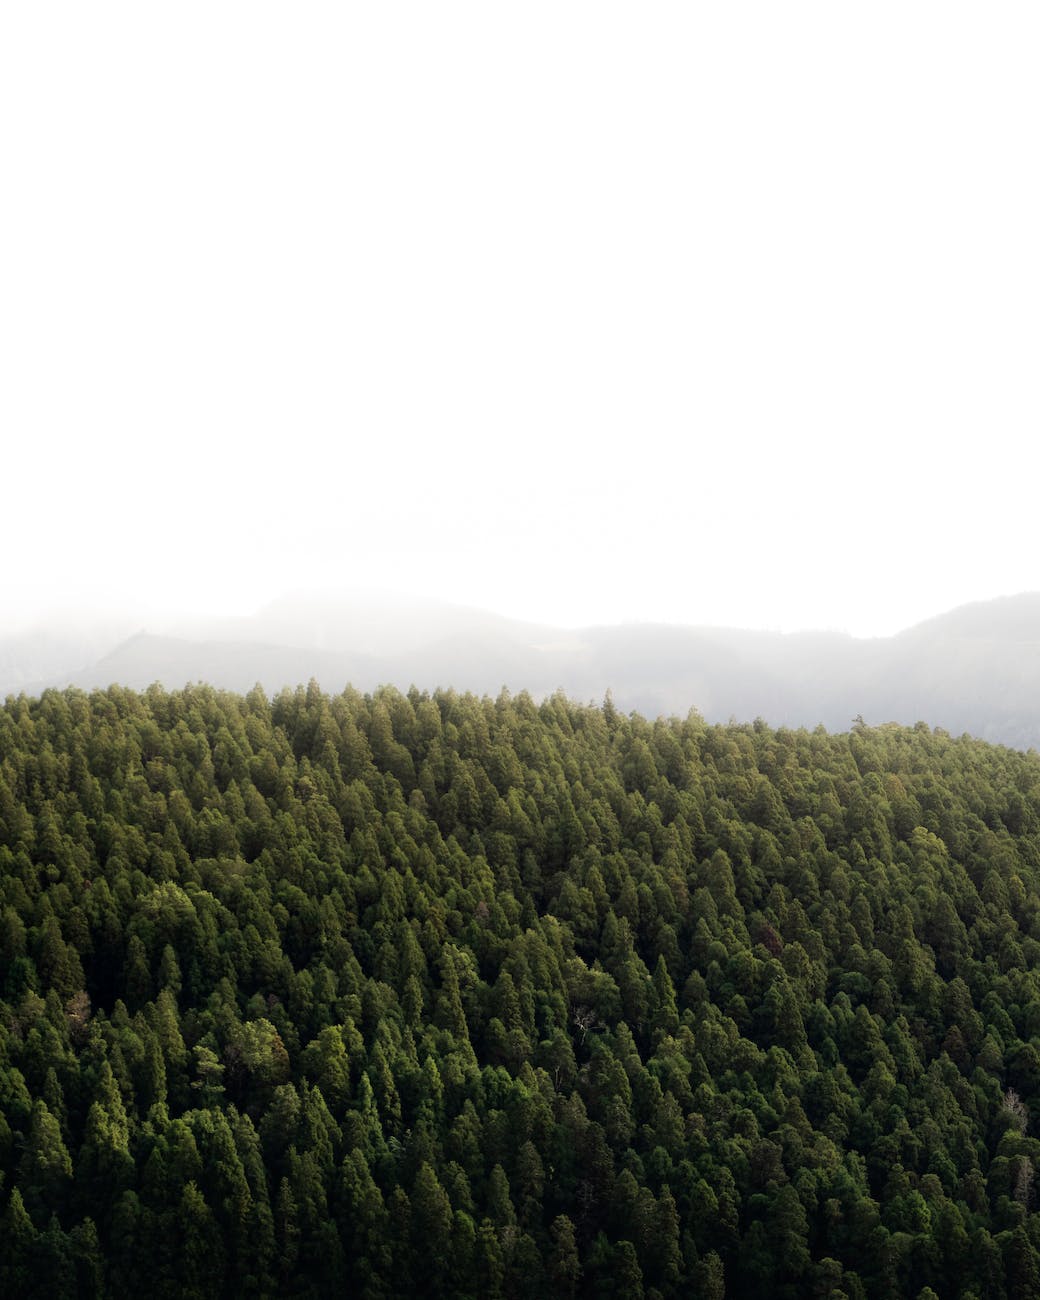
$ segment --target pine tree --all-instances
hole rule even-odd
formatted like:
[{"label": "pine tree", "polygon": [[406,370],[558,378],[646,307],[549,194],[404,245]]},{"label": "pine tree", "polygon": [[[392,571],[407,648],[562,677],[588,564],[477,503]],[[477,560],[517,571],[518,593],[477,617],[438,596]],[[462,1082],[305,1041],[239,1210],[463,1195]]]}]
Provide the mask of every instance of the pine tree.
[{"label": "pine tree", "polygon": [[36,1244],[38,1236],[25,1206],[18,1187],[14,1187],[2,1219],[2,1230],[0,1234],[0,1294],[7,1296],[28,1296],[36,1293],[34,1278]]},{"label": "pine tree", "polygon": [[96,1214],[114,1204],[121,1192],[129,1187],[134,1175],[134,1165],[129,1146],[130,1128],[124,1104],[109,1064],[104,1060],[94,1099],[88,1111],[83,1141],[76,1163],[76,1178],[78,1195],[83,1208]]},{"label": "pine tree", "polygon": [[574,1225],[566,1215],[560,1215],[554,1220],[551,1230],[553,1245],[549,1260],[549,1273],[557,1294],[569,1300],[575,1295],[582,1272],[576,1242],[576,1233]]},{"label": "pine tree", "polygon": [[289,1178],[283,1176],[279,1185],[274,1217],[278,1255],[278,1271],[283,1287],[287,1285],[293,1276],[299,1254],[300,1244],[300,1230],[296,1204]]},{"label": "pine tree", "polygon": [[178,1240],[178,1271],[182,1295],[198,1300],[204,1297],[218,1297],[224,1293],[224,1252],[219,1229],[212,1212],[195,1183],[189,1183],[183,1189],[177,1216]]},{"label": "pine tree", "polygon": [[423,1161],[418,1171],[410,1198],[412,1241],[416,1259],[423,1261],[424,1276],[428,1278],[432,1293],[436,1294],[449,1270],[448,1250],[452,1228],[452,1211],[448,1197],[431,1166]]},{"label": "pine tree", "polygon": [[101,1300],[106,1293],[104,1260],[94,1220],[88,1216],[73,1228],[70,1234],[72,1253],[75,1264],[77,1280],[77,1294],[87,1300]]},{"label": "pine tree", "polygon": [[30,1126],[18,1172],[18,1184],[23,1190],[27,1208],[38,1221],[65,1209],[72,1182],[72,1161],[62,1138],[59,1124],[42,1099],[38,1099],[33,1106]]}]

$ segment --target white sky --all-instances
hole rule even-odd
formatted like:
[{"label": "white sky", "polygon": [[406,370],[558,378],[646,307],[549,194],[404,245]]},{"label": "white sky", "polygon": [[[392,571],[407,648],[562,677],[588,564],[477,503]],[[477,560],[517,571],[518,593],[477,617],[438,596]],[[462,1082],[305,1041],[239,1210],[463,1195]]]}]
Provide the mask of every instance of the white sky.
[{"label": "white sky", "polygon": [[72,600],[246,612],[288,587],[349,585],[408,590],[560,624],[641,619],[887,633],[966,600],[1040,587],[1036,523],[1040,354],[1040,11],[1034,3],[552,3],[58,4],[36,1],[0,7],[0,631],[28,612]]}]

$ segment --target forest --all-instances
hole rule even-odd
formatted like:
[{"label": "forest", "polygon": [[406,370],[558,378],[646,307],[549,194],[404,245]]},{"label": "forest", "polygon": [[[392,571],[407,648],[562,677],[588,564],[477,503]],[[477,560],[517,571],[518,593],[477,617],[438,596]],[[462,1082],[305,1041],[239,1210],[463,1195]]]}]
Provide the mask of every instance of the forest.
[{"label": "forest", "polygon": [[618,1297],[1016,1300],[1040,1294],[1040,756],[917,727],[852,725],[844,734],[622,714],[613,703],[384,689],[328,695],[313,684],[279,693],[120,688],[10,696],[0,710],[0,1294],[24,1297],[456,1297],[460,1300]]}]

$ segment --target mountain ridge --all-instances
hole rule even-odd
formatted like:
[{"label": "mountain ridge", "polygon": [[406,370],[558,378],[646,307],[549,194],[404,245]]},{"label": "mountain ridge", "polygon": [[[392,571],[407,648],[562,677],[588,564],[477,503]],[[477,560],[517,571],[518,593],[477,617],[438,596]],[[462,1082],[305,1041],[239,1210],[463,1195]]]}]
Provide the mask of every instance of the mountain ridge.
[{"label": "mountain ridge", "polygon": [[[560,689],[575,699],[602,699],[609,690],[619,709],[683,715],[693,706],[710,722],[762,718],[773,725],[846,729],[853,718],[927,724],[1020,748],[1040,745],[1040,592],[960,606],[889,637],[860,639],[840,632],[809,630],[790,633],[706,626],[641,623],[561,628],[433,602],[369,601],[288,596],[247,617],[159,621],[152,630],[145,625],[87,662],[58,664],[40,654],[41,674],[12,679],[10,642],[0,642],[0,693],[38,694],[49,687],[103,688],[114,683],[141,689],[156,681],[171,689],[199,680],[224,689],[247,691],[258,683],[269,693],[314,679],[326,690],[373,690],[383,684],[495,694],[503,686],[542,697]],[[31,642],[36,655],[45,638]]]}]

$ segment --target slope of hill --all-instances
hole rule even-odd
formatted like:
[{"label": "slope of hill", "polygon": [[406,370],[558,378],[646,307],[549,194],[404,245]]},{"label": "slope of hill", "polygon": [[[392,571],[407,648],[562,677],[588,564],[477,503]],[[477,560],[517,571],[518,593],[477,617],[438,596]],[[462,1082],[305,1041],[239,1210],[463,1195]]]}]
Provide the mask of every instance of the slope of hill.
[{"label": "slope of hill", "polygon": [[919,728],[857,726],[847,735],[642,718],[550,699],[317,691],[238,696],[194,689],[52,693],[0,706],[0,1294],[14,1296],[224,1296],[677,1297],[1029,1297],[1040,1283],[1040,1215],[1035,1213],[1040,1113],[1040,757]]}]

